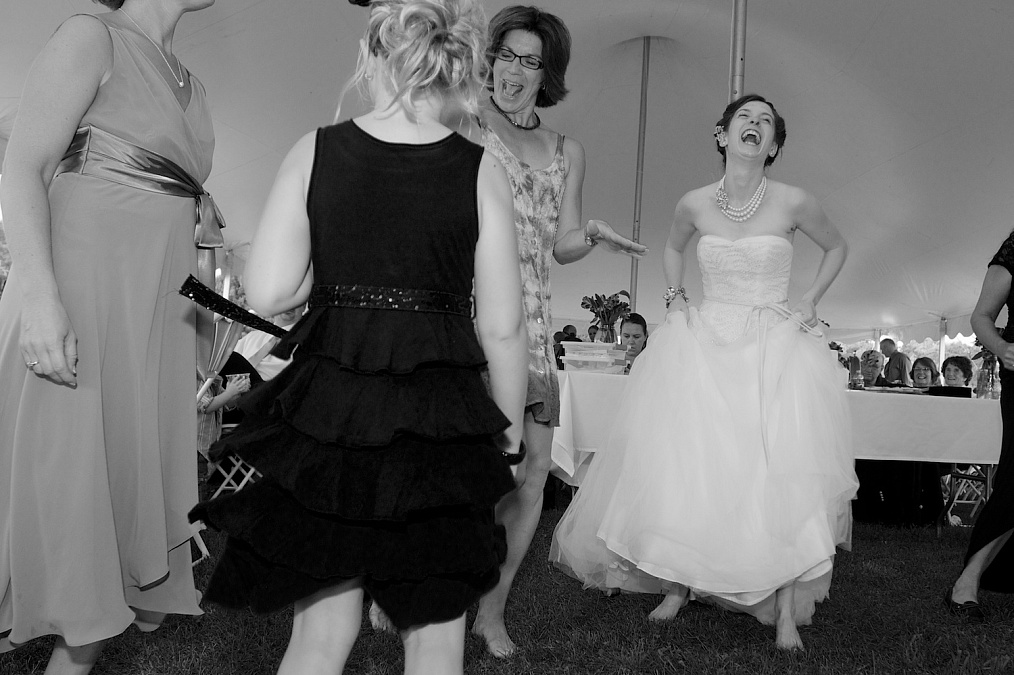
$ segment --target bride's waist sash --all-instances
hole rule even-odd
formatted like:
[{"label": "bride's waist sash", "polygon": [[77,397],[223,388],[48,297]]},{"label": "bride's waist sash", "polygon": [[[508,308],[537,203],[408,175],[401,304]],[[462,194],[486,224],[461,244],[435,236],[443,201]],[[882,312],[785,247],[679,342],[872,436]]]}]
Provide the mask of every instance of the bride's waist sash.
[{"label": "bride's waist sash", "polygon": [[361,285],[314,285],[311,290],[309,301],[310,307],[328,306],[446,313],[461,315],[467,317],[471,317],[471,298],[447,292],[423,289],[410,289]]},{"label": "bride's waist sash", "polygon": [[113,134],[89,125],[78,129],[53,177],[66,173],[73,173],[93,177],[134,188],[166,195],[194,198],[196,205],[195,246],[203,249],[220,248],[225,244],[220,229],[225,226],[221,213],[210,195],[196,179],[172,160],[129,142]]},{"label": "bride's waist sash", "polygon": [[769,310],[781,316],[783,320],[793,320],[801,330],[815,336],[822,337],[823,333],[817,328],[809,326],[796,314],[789,309],[787,299],[776,301],[758,303],[753,301],[747,301],[704,296],[704,302],[710,302],[743,306],[750,308],[750,317],[756,312],[758,320],[757,338],[758,356],[758,366],[759,416],[761,428],[761,438],[766,462],[770,463],[770,450],[768,434],[765,377],[765,360],[767,355],[768,321],[760,322],[760,313],[765,310]]}]

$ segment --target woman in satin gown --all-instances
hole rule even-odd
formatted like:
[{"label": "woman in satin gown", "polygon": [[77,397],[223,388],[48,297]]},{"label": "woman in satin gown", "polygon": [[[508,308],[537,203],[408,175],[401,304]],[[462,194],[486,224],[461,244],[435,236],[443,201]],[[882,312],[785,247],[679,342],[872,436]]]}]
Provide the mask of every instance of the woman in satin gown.
[{"label": "woman in satin gown", "polygon": [[[784,121],[764,98],[751,94],[731,103],[716,127],[716,142],[726,164],[722,181],[689,192],[679,201],[664,255],[670,311],[635,364],[611,435],[554,534],[550,560],[590,588],[667,594],[650,619],[672,619],[690,599],[701,598],[776,625],[776,644],[783,649],[803,648],[796,625],[810,623],[815,603],[827,597],[836,546],[849,547],[851,528],[850,501],[856,490],[849,416],[837,360],[819,331],[815,307],[844,264],[848,246],[812,196],[801,189],[766,179],[765,172],[785,142]],[[801,298],[790,307],[787,296],[794,236],[798,229],[825,251],[816,278]],[[685,250],[694,234],[701,234],[697,250],[705,295],[699,307],[689,307],[682,288]]]},{"label": "woman in satin gown", "polygon": [[[46,673],[89,671],[106,641],[133,625],[152,631],[167,613],[200,615],[192,572],[187,513],[197,500],[195,373],[197,358],[194,305],[175,291],[189,274],[198,274],[198,253],[195,247],[196,203],[211,204],[200,185],[210,174],[214,142],[210,110],[201,84],[178,60],[171,50],[175,27],[182,14],[212,5],[213,0],[107,0],[108,13],[70,17],[56,31],[32,66],[5,158],[2,192],[6,230],[14,264],[0,303],[0,571],[0,652],[44,635],[58,636]],[[167,170],[187,189],[166,192]]]}]

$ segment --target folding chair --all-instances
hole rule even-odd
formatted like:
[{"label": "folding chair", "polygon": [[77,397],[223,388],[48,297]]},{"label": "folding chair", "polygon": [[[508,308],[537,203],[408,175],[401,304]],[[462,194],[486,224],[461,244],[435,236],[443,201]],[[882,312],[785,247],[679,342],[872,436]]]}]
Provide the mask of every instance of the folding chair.
[{"label": "folding chair", "polygon": [[[222,477],[222,482],[211,497],[213,499],[225,492],[234,492],[263,476],[256,468],[235,455],[229,455],[217,461],[208,460],[215,473]],[[236,424],[223,425],[222,434],[224,436],[232,432]]]},{"label": "folding chair", "polygon": [[949,495],[946,503],[937,521],[937,536],[941,536],[943,526],[950,522],[951,509],[956,505],[971,505],[969,519],[973,520],[978,512],[989,498],[992,489],[993,465],[981,465],[971,464],[962,470],[955,466],[945,478],[949,483]]}]

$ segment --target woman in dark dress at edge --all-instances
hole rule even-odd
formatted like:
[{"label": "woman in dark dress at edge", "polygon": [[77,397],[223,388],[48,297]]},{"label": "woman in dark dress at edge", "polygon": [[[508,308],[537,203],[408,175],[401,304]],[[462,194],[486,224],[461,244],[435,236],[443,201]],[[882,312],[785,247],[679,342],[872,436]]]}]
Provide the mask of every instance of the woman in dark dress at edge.
[{"label": "woman in dark dress at edge", "polygon": [[945,598],[946,609],[974,624],[987,620],[985,613],[978,603],[979,588],[1004,593],[1014,593],[1014,548],[1009,542],[1014,525],[1014,409],[1014,321],[1010,320],[1002,333],[995,326],[996,319],[1005,303],[1009,313],[1014,309],[1014,293],[1012,289],[1012,274],[1014,270],[1014,233],[1011,233],[989,263],[979,298],[970,320],[976,336],[985,347],[998,356],[1002,365],[1000,374],[1002,386],[1000,403],[1003,426],[1001,453],[994,479],[993,490],[973,529],[962,572]]},{"label": "woman in dark dress at edge", "polygon": [[[292,364],[244,398],[244,420],[218,447],[238,454],[263,472],[265,478],[232,495],[200,505],[191,515],[230,535],[213,576],[205,598],[224,605],[269,613],[295,603],[292,634],[279,673],[341,673],[360,628],[365,591],[400,631],[405,650],[405,672],[422,675],[462,673],[466,609],[496,583],[505,553],[505,531],[494,523],[494,506],[515,484],[509,464],[519,459],[527,360],[518,258],[508,181],[497,159],[443,124],[449,110],[474,109],[484,70],[485,22],[478,0],[373,0],[353,84],[365,83],[373,105],[371,113],[304,135],[282,163],[252,247],[244,281],[249,302],[260,314],[273,315],[308,301],[311,308],[280,343],[276,353],[297,346]],[[489,392],[481,372],[488,365]],[[475,325],[471,317],[474,278]]]}]

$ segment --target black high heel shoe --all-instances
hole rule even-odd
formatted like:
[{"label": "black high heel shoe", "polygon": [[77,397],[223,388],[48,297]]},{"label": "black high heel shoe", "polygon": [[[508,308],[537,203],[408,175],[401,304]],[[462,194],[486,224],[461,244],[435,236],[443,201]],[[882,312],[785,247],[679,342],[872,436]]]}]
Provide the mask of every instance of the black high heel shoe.
[{"label": "black high heel shoe", "polygon": [[986,614],[976,601],[966,601],[962,603],[958,603],[952,600],[951,594],[953,589],[948,587],[943,598],[944,604],[948,612],[953,615],[964,618],[967,623],[972,624],[980,624],[986,622]]}]

